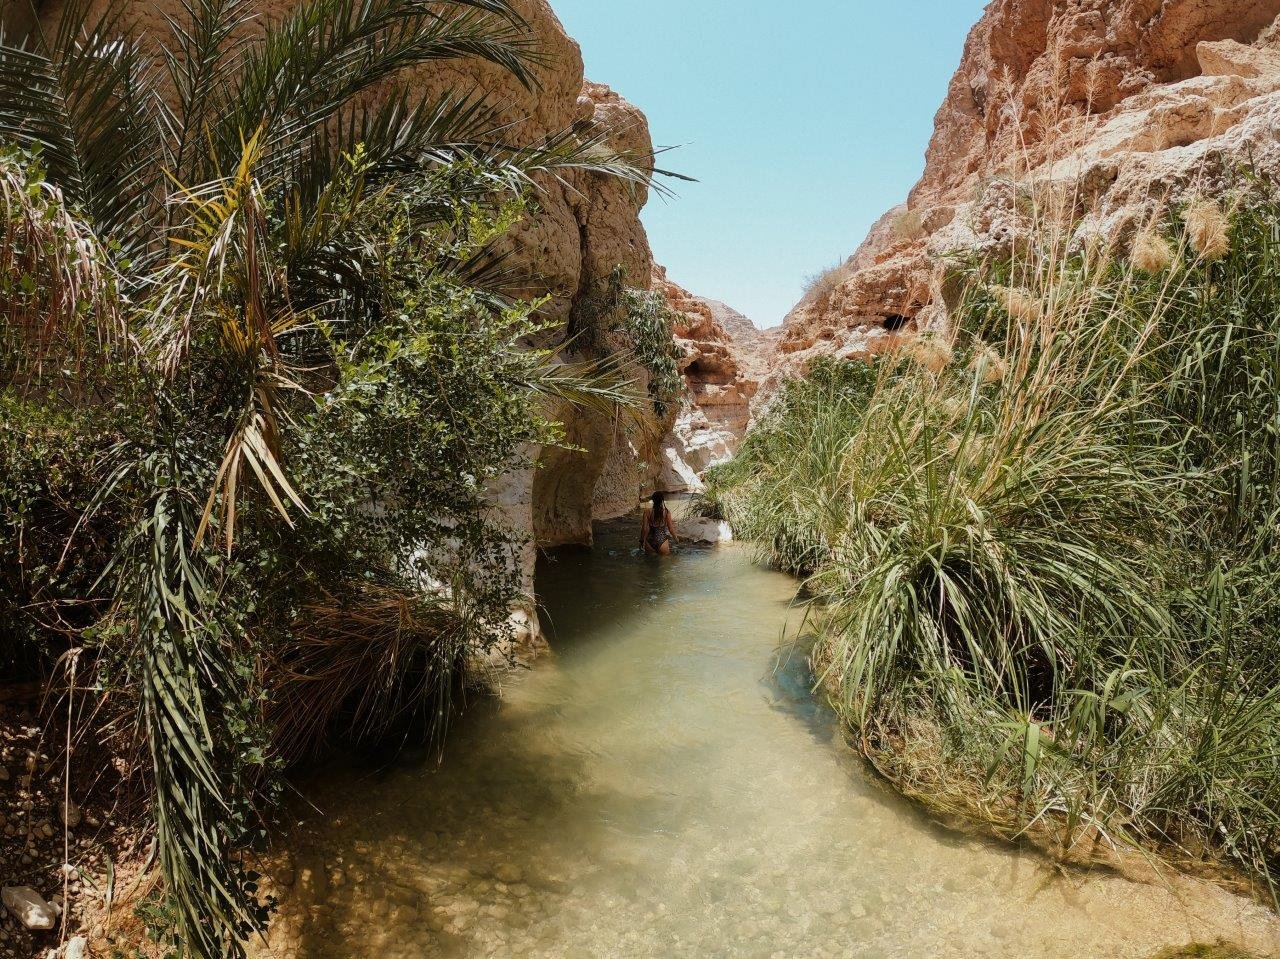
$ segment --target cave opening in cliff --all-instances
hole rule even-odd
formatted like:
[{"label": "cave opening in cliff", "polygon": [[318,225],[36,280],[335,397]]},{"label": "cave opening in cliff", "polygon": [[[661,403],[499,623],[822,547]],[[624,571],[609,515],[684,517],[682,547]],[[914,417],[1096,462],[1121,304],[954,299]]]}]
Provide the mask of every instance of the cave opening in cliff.
[{"label": "cave opening in cliff", "polygon": [[901,330],[912,322],[912,318],[901,314],[891,314],[884,317],[881,324],[884,329],[892,332]]}]

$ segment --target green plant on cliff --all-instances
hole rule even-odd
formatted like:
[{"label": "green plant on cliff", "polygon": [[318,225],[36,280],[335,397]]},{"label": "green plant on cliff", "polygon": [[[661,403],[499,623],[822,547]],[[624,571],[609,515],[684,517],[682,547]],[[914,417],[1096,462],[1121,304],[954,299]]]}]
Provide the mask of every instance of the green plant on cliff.
[{"label": "green plant on cliff", "polygon": [[[599,135],[556,134],[533,146],[509,147],[495,107],[465,90],[418,96],[402,71],[439,58],[478,57],[530,84],[537,58],[524,23],[505,0],[306,0],[281,19],[257,23],[242,0],[192,0],[173,21],[167,41],[133,35],[122,6],[71,2],[48,31],[0,42],[0,131],[20,149],[0,157],[5,222],[0,299],[3,388],[4,617],[20,627],[2,649],[6,659],[38,672],[71,647],[94,657],[113,718],[135,709],[177,950],[200,958],[235,954],[265,914],[237,854],[256,834],[276,766],[345,729],[353,738],[441,734],[463,655],[499,635],[514,589],[511,536],[488,519],[483,489],[529,443],[557,441],[561,431],[541,411],[547,394],[580,403],[632,402],[614,369],[565,367],[529,344],[545,337],[532,304],[505,295],[511,274],[491,245],[520,215],[535,178],[578,169],[648,183],[642,159],[610,154]],[[394,629],[379,617],[399,609]]]},{"label": "green plant on cliff", "polygon": [[674,339],[674,313],[659,291],[627,289],[623,297],[623,307],[626,318],[625,327],[632,341],[635,358],[648,374],[648,392],[658,418],[662,419],[678,400],[684,385],[679,366],[680,350]]},{"label": "green plant on cliff", "polygon": [[902,787],[936,805],[988,818],[1007,831],[1046,830],[1066,849],[1089,843],[1154,843],[1177,856],[1197,858],[1209,850],[1270,883],[1280,862],[1280,636],[1276,628],[1276,448],[1280,202],[1259,185],[1245,189],[1232,216],[1205,202],[1174,210],[1158,237],[1166,254],[1155,258],[1139,236],[1131,250],[1075,248],[1058,219],[1046,215],[1008,261],[970,264],[954,336],[926,338],[872,366],[824,366],[789,390],[743,445],[742,459],[713,474],[711,502],[783,567],[807,573],[824,679],[867,754]]},{"label": "green plant on cliff", "polygon": [[674,337],[676,315],[660,292],[625,286],[626,274],[623,266],[617,266],[602,280],[588,286],[575,302],[567,333],[568,341],[572,346],[644,371],[648,395],[656,418],[661,421],[678,400],[684,384],[679,365],[681,351]]}]

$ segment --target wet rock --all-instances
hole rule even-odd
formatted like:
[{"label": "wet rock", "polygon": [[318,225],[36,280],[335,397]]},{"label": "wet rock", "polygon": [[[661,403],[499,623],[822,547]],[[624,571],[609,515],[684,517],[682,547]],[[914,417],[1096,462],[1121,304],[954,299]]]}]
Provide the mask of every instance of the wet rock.
[{"label": "wet rock", "polygon": [[727,522],[705,517],[692,517],[679,521],[679,532],[682,538],[697,543],[716,544],[722,542],[728,542],[733,539],[732,530]]},{"label": "wet rock", "polygon": [[0,892],[0,900],[13,917],[27,929],[36,930],[47,930],[54,927],[57,916],[55,909],[35,890],[28,886],[4,887]]},{"label": "wet rock", "polygon": [[523,878],[523,871],[518,867],[513,864],[505,863],[498,866],[494,871],[494,876],[503,882],[510,884],[519,883]]}]

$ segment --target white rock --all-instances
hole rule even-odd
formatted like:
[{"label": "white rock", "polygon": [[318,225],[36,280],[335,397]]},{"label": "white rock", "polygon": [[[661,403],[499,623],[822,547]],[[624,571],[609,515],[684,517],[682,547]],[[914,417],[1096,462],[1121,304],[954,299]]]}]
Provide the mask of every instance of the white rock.
[{"label": "white rock", "polygon": [[662,449],[663,461],[657,485],[662,491],[670,493],[699,492],[703,491],[703,485],[696,472],[685,460],[680,451],[671,444]]},{"label": "white rock", "polygon": [[694,542],[714,545],[719,543],[732,541],[733,537],[731,527],[727,522],[706,517],[689,517],[678,522],[678,528],[681,538]]},{"label": "white rock", "polygon": [[89,959],[89,955],[86,936],[74,936],[66,944],[62,957],[62,959]]},{"label": "white rock", "polygon": [[54,927],[57,916],[55,910],[37,891],[27,886],[5,887],[0,891],[0,900],[8,910],[25,928],[35,930],[47,930]]}]

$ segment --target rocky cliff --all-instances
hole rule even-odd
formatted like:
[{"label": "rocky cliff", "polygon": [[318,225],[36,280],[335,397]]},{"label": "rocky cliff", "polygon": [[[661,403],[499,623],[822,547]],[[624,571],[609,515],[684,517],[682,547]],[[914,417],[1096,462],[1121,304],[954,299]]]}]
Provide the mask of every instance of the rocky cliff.
[{"label": "rocky cliff", "polygon": [[766,336],[745,316],[722,302],[700,298],[669,279],[663,267],[654,267],[652,288],[662,294],[675,316],[674,333],[682,354],[680,364],[687,392],[663,450],[664,470],[657,482],[666,491],[681,491],[700,488],[699,475],[708,467],[729,458],[746,431],[751,417],[750,405],[764,373],[760,356]]},{"label": "rocky cliff", "polygon": [[779,346],[778,369],[794,372],[815,354],[863,355],[884,350],[919,328],[946,325],[941,258],[956,249],[995,250],[1008,243],[1020,225],[1014,182],[1069,183],[1079,186],[1078,229],[1122,243],[1170,203],[1227,193],[1243,167],[1255,167],[1267,176],[1280,170],[1280,27],[1280,0],[993,0],[969,36],[961,62],[938,113],[923,176],[906,200],[878,222],[857,252],[815,288],[789,314]]}]

